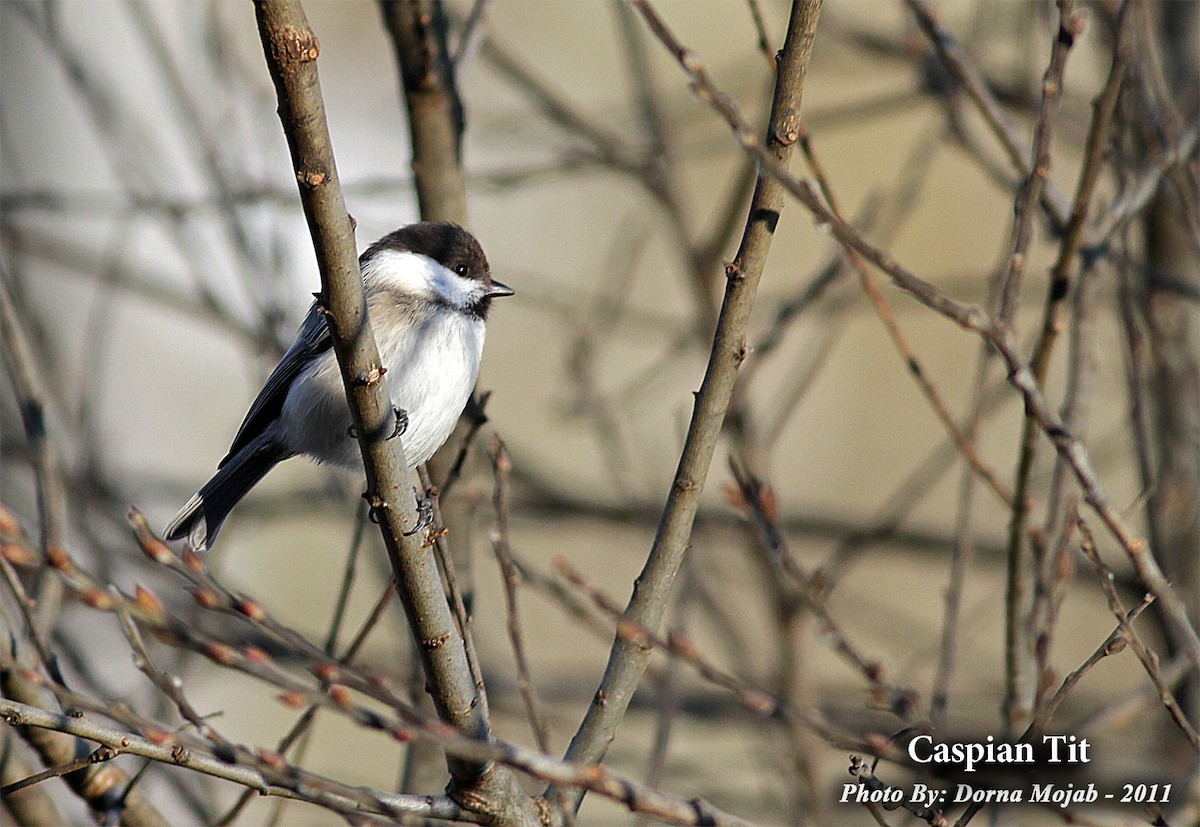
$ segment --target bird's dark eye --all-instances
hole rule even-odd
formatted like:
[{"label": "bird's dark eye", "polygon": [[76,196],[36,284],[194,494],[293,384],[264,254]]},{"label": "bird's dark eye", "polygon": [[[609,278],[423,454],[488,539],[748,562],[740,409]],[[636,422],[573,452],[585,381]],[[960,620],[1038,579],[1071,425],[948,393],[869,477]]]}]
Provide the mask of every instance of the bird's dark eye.
[{"label": "bird's dark eye", "polygon": [[460,264],[454,267],[454,271],[460,276],[467,276],[469,269],[468,265],[464,264]]}]

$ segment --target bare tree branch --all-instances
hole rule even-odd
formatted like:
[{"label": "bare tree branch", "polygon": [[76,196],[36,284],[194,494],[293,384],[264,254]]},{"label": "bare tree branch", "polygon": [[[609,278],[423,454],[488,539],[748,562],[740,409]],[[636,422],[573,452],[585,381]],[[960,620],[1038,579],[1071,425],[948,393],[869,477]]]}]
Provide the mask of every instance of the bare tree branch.
[{"label": "bare tree branch", "polygon": [[[400,596],[421,653],[438,715],[471,737],[488,741],[490,731],[467,660],[463,640],[447,602],[436,565],[418,537],[405,533],[418,522],[400,439],[386,439],[392,413],[378,350],[369,324],[350,217],[343,202],[324,115],[316,64],[319,48],[298,1],[265,0],[256,4],[261,38],[279,98],[279,113],[288,141],[323,280],[319,303],[325,312],[342,375],[367,474],[369,504],[380,525]],[[487,762],[480,763],[451,758],[449,762],[458,795],[469,796],[471,804],[510,824],[536,821],[528,798],[516,791],[514,779]]]},{"label": "bare tree branch", "polygon": [[[783,201],[783,192],[774,180],[760,176],[738,254],[726,270],[727,283],[708,366],[697,398],[688,434],[655,540],[626,610],[630,618],[653,632],[660,626],[679,568],[686,554],[699,499],[732,394],[737,371],[745,355],[745,338],[753,302]],[[618,636],[613,645],[605,674],[586,715],[567,752],[567,760],[591,764],[604,757],[649,660],[649,650]],[[765,142],[773,159],[785,167],[799,135],[799,112],[804,80],[820,7],[820,0],[795,0],[784,44],[778,62],[776,89]],[[677,57],[702,72],[698,59],[675,41],[648,3],[638,2],[635,6],[658,36],[670,45]],[[583,796],[575,797],[576,810]]]}]

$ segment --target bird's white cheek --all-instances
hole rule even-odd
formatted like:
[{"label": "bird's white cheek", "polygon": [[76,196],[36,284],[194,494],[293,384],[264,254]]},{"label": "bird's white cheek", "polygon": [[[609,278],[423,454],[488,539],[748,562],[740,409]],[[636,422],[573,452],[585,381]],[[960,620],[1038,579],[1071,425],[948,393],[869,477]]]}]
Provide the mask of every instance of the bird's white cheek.
[{"label": "bird's white cheek", "polygon": [[460,308],[468,308],[474,306],[483,295],[485,288],[481,281],[461,277],[445,268],[437,267],[435,276],[433,280],[434,289],[442,300],[453,307]]}]

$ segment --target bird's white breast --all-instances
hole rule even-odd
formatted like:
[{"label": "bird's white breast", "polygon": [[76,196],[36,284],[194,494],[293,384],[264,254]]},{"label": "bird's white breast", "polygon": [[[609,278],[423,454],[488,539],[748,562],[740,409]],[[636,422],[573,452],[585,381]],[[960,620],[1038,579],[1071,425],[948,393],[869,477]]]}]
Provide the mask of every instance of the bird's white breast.
[{"label": "bird's white breast", "polygon": [[400,335],[376,334],[383,363],[388,367],[386,379],[393,404],[407,412],[409,421],[408,429],[402,438],[409,467],[425,462],[447,439],[464,407],[476,381],[485,340],[485,325],[481,319],[442,306],[426,321]]},{"label": "bird's white breast", "polygon": [[[464,310],[484,287],[480,282],[460,278],[423,255],[389,252],[363,267],[368,289],[370,316],[392,404],[408,414],[408,427],[402,438],[409,468],[426,461],[448,438],[475,384],[484,346],[485,324],[476,314]],[[332,348],[321,354],[297,377],[287,395],[281,417],[284,443],[292,451],[352,470],[361,469],[361,457],[356,440],[346,434],[351,420],[337,363]]]}]

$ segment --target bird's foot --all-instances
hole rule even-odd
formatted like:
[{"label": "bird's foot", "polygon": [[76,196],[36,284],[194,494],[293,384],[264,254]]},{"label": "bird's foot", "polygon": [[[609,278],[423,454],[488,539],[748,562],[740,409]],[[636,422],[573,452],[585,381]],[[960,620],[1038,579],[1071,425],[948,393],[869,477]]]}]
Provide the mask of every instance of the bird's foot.
[{"label": "bird's foot", "polygon": [[[389,440],[396,438],[406,432],[409,424],[409,418],[406,411],[398,407],[393,407],[394,421],[393,430],[387,438]],[[358,430],[356,426],[352,424],[346,430],[347,437],[354,439],[358,439]]]},{"label": "bird's foot", "polygon": [[393,407],[394,419],[394,428],[388,439],[393,439],[401,435],[406,432],[409,424],[409,417],[405,410],[398,407]]},{"label": "bird's foot", "polygon": [[409,531],[404,532],[404,536],[411,536],[420,532],[432,525],[434,521],[434,505],[432,499],[421,494],[418,490],[414,488],[414,494],[416,498],[417,522],[416,526]]}]

